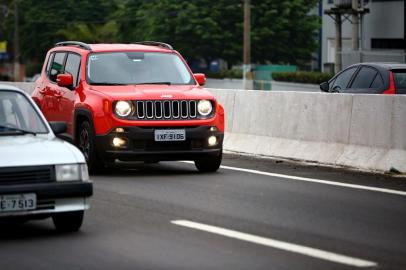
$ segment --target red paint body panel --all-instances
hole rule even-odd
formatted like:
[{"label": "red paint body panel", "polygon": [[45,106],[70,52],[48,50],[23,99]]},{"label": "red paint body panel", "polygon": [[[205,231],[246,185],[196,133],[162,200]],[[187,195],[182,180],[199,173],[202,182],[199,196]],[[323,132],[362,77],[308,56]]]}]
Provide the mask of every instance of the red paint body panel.
[{"label": "red paint body panel", "polygon": [[396,94],[396,91],[395,84],[393,71],[390,71],[389,74],[390,79],[389,80],[389,88],[382,93],[384,94]]},{"label": "red paint body panel", "polygon": [[[171,53],[178,55],[186,65],[191,75],[193,75],[186,62],[178,52],[160,47],[152,46],[124,44],[91,44],[92,51],[85,50],[74,46],[59,46],[50,50],[47,54],[42,71],[41,76],[37,81],[32,97],[39,106],[48,120],[66,121],[68,126],[68,132],[74,139],[75,135],[75,111],[82,108],[92,114],[92,120],[96,135],[103,135],[118,127],[145,126],[197,126],[208,125],[215,126],[222,132],[224,132],[224,109],[216,100],[210,92],[204,89],[197,83],[194,85],[145,85],[99,86],[89,85],[86,80],[86,67],[88,55],[93,52],[137,51]],[[170,95],[171,99],[194,100],[204,99],[213,100],[215,104],[215,114],[211,119],[199,120],[156,121],[124,120],[116,117],[112,110],[112,105],[114,101],[123,100],[162,100],[164,96]],[[46,73],[46,67],[52,52],[72,52],[81,55],[81,64],[77,87],[73,90],[59,86],[55,83],[51,81]],[[202,75],[199,75],[203,79]]]}]

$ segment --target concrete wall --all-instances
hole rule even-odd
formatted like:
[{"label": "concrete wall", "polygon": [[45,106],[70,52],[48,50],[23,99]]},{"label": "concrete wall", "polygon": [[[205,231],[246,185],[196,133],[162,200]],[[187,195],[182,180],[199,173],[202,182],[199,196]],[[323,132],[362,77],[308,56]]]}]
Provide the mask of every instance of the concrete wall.
[{"label": "concrete wall", "polygon": [[[357,168],[374,171],[388,171],[393,168],[406,174],[406,95],[367,95],[333,94],[306,92],[289,92],[267,91],[211,89],[212,92],[224,106],[226,115],[226,130],[224,146],[225,150],[236,152],[307,161]],[[33,89],[33,83],[9,83],[17,86],[30,93]]]},{"label": "concrete wall", "polygon": [[322,93],[247,91],[211,90],[224,105],[226,113],[226,130],[225,149],[229,151],[315,162],[357,168],[374,171],[388,171],[393,168],[406,173],[406,105],[406,96],[353,95],[347,94],[339,94],[335,95]]},{"label": "concrete wall", "polygon": [[292,83],[290,82],[272,81],[272,91],[293,91],[298,92],[296,91],[305,92],[320,92],[320,88],[319,85],[315,84]]},{"label": "concrete wall", "polygon": [[[319,85],[311,84],[303,84],[299,83],[283,82],[271,80],[272,87],[272,91],[295,91],[316,92],[320,91]],[[243,84],[243,80],[239,79],[211,79],[207,79],[205,87],[213,89],[240,89],[240,90],[244,89]],[[250,89],[253,89],[253,81],[250,79],[249,84],[251,85]]]},{"label": "concrete wall", "polygon": [[1,84],[11,85],[17,87],[26,91],[26,92],[30,94],[34,91],[35,85],[34,83],[28,82],[16,82],[0,81],[0,85]]},{"label": "concrete wall", "polygon": [[[209,78],[206,81],[206,85],[204,86],[208,88],[225,89],[244,89],[243,79],[216,79]],[[253,89],[253,81],[251,80],[249,80],[248,84],[250,85],[249,89]]]}]

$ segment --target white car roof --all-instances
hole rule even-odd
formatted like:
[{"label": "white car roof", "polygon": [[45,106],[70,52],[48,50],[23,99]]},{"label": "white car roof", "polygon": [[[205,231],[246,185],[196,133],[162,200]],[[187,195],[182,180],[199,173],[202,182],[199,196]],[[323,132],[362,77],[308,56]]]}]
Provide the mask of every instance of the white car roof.
[{"label": "white car roof", "polygon": [[14,90],[18,91],[23,92],[22,90],[14,86],[5,84],[0,84],[0,90]]}]

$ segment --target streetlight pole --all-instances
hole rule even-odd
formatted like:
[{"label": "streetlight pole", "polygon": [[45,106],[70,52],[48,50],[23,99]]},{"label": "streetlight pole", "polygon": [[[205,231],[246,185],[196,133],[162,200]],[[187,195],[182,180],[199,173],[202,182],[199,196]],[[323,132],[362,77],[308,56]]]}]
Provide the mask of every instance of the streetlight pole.
[{"label": "streetlight pole", "polygon": [[251,58],[251,7],[250,0],[244,0],[244,25],[243,46],[243,83],[244,89],[248,89],[249,85],[247,80],[247,76],[250,70]]}]

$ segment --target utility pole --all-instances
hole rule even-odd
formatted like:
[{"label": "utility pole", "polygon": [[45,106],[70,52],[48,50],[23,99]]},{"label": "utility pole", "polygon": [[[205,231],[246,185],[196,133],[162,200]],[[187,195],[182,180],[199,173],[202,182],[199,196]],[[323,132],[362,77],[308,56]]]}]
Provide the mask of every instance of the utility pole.
[{"label": "utility pole", "polygon": [[[352,24],[352,47],[353,51],[359,51],[359,16],[363,16],[364,14],[369,13],[369,9],[362,6],[360,9],[359,2],[361,0],[352,0],[350,1],[337,1],[334,6],[329,9],[324,11],[324,13],[332,18],[335,22],[336,34],[335,40],[336,44],[335,63],[335,73],[339,72],[342,68],[342,26],[343,21],[341,16],[343,16],[345,20],[349,20]],[[350,21],[349,17],[350,14],[352,16]]]},{"label": "utility pole", "polygon": [[243,79],[244,89],[248,89],[249,87],[247,79],[247,76],[250,70],[251,58],[251,7],[250,0],[244,0],[244,33],[243,37],[244,41],[243,46]]},{"label": "utility pole", "polygon": [[19,25],[18,6],[18,0],[14,0],[14,81],[21,81],[20,74],[20,59],[19,42]]},{"label": "utility pole", "polygon": [[353,51],[358,51],[359,49],[359,15],[358,11],[359,7],[359,0],[352,0],[352,47]]},{"label": "utility pole", "polygon": [[342,23],[341,14],[335,14],[335,25],[336,31],[335,44],[336,42],[335,51],[335,59],[334,72],[337,73],[342,70]]}]

